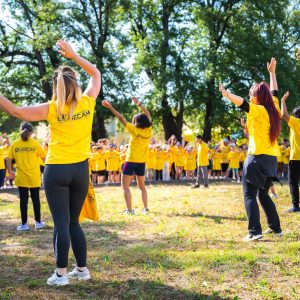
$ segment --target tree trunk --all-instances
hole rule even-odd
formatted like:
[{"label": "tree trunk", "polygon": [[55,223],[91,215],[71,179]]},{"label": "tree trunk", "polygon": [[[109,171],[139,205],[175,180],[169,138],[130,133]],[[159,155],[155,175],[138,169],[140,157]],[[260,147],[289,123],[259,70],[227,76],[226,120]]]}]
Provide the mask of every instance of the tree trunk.
[{"label": "tree trunk", "polygon": [[208,96],[206,104],[206,109],[204,123],[203,137],[205,141],[207,141],[211,140],[211,132],[213,120],[213,100],[214,102],[216,96],[215,93],[215,78],[211,78],[207,85]]}]

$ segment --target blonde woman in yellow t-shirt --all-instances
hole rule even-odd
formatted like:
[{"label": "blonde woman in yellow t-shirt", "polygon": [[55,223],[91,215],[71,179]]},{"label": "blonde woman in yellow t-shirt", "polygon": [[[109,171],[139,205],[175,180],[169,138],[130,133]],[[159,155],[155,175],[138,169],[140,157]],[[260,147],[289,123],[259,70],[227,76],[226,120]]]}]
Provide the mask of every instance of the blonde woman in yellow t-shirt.
[{"label": "blonde woman in yellow t-shirt", "polygon": [[[45,154],[39,142],[31,137],[34,129],[30,123],[25,122],[21,124],[20,131],[20,139],[14,142],[10,148],[7,159],[7,165],[10,179],[15,179],[15,184],[18,188],[20,200],[20,207],[22,224],[17,227],[17,231],[25,231],[29,230],[29,226],[27,222],[27,216],[29,193],[30,192],[34,210],[35,220],[35,229],[40,229],[44,227],[45,223],[41,221],[40,200],[39,191],[41,183],[40,160],[45,161]],[[15,160],[17,168],[16,175],[12,172],[12,160]]]},{"label": "blonde woman in yellow t-shirt", "polygon": [[[78,220],[84,202],[87,194],[89,182],[89,173],[88,160],[90,153],[90,142],[96,99],[99,93],[101,82],[101,74],[95,66],[77,54],[66,40],[58,40],[57,44],[60,54],[76,63],[89,75],[90,79],[87,87],[83,93],[78,85],[76,72],[69,66],[61,66],[54,72],[53,81],[53,97],[51,101],[33,106],[18,107],[4,97],[0,95],[0,108],[15,117],[29,121],[38,121],[47,120],[49,124],[50,136],[49,147],[44,174],[44,186],[47,199],[54,222],[54,249],[57,268],[54,273],[47,281],[47,285],[69,285],[69,276],[76,279],[87,280],[91,278],[90,274],[86,266],[86,258],[87,254],[85,237]],[[76,260],[76,266],[72,272],[67,273],[68,257],[71,239],[71,244]]]},{"label": "blonde woman in yellow t-shirt", "polygon": [[141,113],[134,115],[132,123],[130,123],[113,107],[109,101],[102,101],[102,105],[111,111],[120,121],[123,124],[130,134],[129,146],[125,163],[123,167],[121,179],[122,187],[127,208],[124,212],[124,214],[136,214],[132,206],[132,198],[130,188],[130,184],[134,175],[136,177],[138,186],[141,191],[142,200],[144,206],[143,213],[149,213],[148,204],[148,197],[145,185],[145,165],[147,161],[147,156],[148,148],[152,134],[152,127],[151,116],[149,112],[136,97],[132,97],[133,102],[139,107],[140,107],[143,113]]}]

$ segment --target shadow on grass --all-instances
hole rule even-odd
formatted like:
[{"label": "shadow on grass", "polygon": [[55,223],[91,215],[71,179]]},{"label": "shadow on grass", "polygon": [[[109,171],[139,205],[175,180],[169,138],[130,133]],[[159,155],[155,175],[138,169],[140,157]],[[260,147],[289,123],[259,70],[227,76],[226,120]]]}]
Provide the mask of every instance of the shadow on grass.
[{"label": "shadow on grass", "polygon": [[220,224],[222,223],[222,220],[242,221],[247,221],[246,215],[245,217],[237,216],[226,216],[210,215],[204,214],[200,212],[198,213],[174,213],[167,215],[170,217],[178,216],[187,217],[196,217],[212,219],[215,223]]}]

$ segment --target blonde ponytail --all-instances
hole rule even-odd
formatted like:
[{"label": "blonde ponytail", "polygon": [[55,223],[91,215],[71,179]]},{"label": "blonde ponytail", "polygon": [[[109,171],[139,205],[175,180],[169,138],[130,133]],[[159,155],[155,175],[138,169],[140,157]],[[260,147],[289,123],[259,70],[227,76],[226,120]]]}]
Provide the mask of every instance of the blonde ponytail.
[{"label": "blonde ponytail", "polygon": [[64,78],[62,71],[60,71],[57,77],[57,86],[56,90],[57,102],[57,113],[59,117],[61,117],[65,106],[66,100],[66,90]]},{"label": "blonde ponytail", "polygon": [[69,108],[69,118],[71,119],[77,106],[78,102],[81,98],[82,94],[81,90],[77,83],[75,71],[71,68],[67,66],[62,66],[55,71],[53,79],[54,80],[53,89],[53,98],[56,102],[57,108],[57,114],[60,119],[63,114],[64,107],[67,105]]}]

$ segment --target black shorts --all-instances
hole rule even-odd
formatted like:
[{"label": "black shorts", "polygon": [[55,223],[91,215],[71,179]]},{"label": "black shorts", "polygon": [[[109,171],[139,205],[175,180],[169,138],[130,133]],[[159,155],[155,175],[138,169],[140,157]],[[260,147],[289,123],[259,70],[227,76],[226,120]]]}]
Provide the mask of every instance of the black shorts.
[{"label": "black shorts", "polygon": [[125,175],[129,175],[131,176],[135,174],[135,175],[140,176],[144,176],[145,174],[145,163],[126,162],[125,162],[123,166],[122,173]]},{"label": "black shorts", "polygon": [[95,174],[99,176],[105,176],[106,174],[106,170],[101,170],[97,171],[92,171],[92,174]]},{"label": "black shorts", "polygon": [[221,166],[222,172],[226,172],[229,166],[229,163],[221,163]]},{"label": "black shorts", "polygon": [[243,170],[243,166],[244,162],[239,162],[239,171],[242,171]]}]

